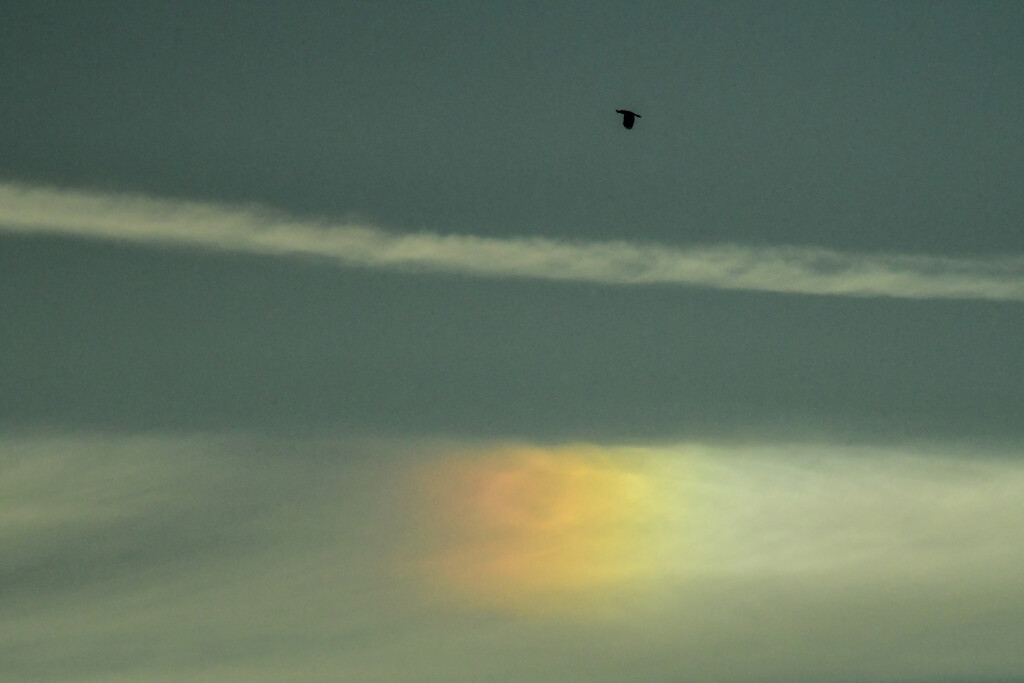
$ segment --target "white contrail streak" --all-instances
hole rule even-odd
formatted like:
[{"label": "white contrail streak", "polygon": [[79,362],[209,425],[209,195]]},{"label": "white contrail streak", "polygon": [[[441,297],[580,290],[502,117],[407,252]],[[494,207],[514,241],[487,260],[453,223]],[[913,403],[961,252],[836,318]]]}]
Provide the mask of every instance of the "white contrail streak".
[{"label": "white contrail streak", "polygon": [[814,247],[752,247],[733,244],[685,247],[625,242],[569,242],[538,238],[494,238],[428,233],[401,234],[354,224],[337,224],[294,218],[259,207],[242,207],[56,189],[0,182],[0,230],[32,234],[62,234],[90,238],[286,256],[313,256],[352,266],[419,270],[492,277],[514,277],[624,284],[667,283],[723,289],[867,297],[875,296],[920,299],[976,299],[1024,301],[1024,257],[961,258],[883,253],[848,253]]}]

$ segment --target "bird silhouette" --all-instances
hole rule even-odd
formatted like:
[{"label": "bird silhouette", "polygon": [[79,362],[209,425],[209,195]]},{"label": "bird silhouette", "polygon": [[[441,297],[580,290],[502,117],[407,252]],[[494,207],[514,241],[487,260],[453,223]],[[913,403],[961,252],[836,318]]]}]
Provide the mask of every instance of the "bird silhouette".
[{"label": "bird silhouette", "polygon": [[634,125],[636,118],[641,118],[641,115],[631,111],[627,110],[616,110],[616,112],[623,115],[623,126],[627,129],[632,129]]}]

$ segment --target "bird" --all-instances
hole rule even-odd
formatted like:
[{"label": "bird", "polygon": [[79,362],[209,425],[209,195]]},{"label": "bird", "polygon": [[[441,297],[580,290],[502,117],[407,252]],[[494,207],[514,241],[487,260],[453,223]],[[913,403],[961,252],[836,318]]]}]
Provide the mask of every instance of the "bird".
[{"label": "bird", "polygon": [[632,111],[619,109],[615,111],[623,115],[623,126],[627,129],[632,129],[636,118],[641,118],[641,115]]}]

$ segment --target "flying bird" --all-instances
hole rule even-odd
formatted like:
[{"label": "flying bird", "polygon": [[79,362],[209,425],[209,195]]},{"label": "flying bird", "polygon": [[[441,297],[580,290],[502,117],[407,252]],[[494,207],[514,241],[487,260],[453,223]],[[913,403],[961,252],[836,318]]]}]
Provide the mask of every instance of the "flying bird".
[{"label": "flying bird", "polygon": [[631,111],[627,110],[616,110],[616,112],[623,115],[623,126],[627,129],[632,129],[634,125],[636,118],[641,118],[641,115]]}]

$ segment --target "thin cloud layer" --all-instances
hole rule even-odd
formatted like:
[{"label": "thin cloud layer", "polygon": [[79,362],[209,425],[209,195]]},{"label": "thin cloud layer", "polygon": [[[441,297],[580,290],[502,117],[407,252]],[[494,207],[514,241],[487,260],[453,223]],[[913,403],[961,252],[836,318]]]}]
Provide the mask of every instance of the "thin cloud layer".
[{"label": "thin cloud layer", "polygon": [[5,681],[268,681],[291,680],[473,681],[501,679],[513,661],[517,678],[535,681],[701,680],[705,681],[944,680],[961,673],[975,680],[1021,677],[1024,666],[1021,650],[1024,466],[1014,452],[953,448],[911,449],[813,445],[727,446],[686,443],[649,447],[634,446],[432,443],[334,438],[258,441],[242,436],[37,436],[0,439],[0,653]]},{"label": "thin cloud layer", "polygon": [[715,245],[685,248],[626,242],[565,242],[539,238],[503,239],[429,233],[401,234],[352,223],[337,224],[294,218],[256,206],[232,206],[55,189],[8,183],[0,185],[0,230],[32,234],[62,234],[88,238],[271,255],[325,258],[347,266],[426,271],[490,277],[511,277],[618,284],[664,283],[724,289],[840,296],[1024,301],[1024,257],[958,258],[906,254],[848,253],[813,247],[754,247],[738,245]]}]

